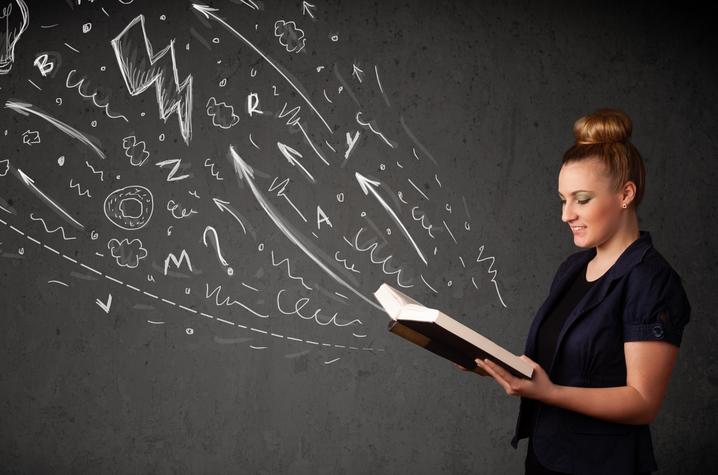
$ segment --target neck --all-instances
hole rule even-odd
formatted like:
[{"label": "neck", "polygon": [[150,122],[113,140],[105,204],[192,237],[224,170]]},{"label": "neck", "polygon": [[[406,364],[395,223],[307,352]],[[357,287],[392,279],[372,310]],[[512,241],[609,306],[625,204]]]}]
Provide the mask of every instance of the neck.
[{"label": "neck", "polygon": [[598,262],[611,264],[616,261],[629,245],[633,243],[640,235],[638,224],[635,213],[631,213],[634,219],[629,218],[625,224],[619,228],[617,232],[607,240],[596,247],[596,256],[593,258]]}]

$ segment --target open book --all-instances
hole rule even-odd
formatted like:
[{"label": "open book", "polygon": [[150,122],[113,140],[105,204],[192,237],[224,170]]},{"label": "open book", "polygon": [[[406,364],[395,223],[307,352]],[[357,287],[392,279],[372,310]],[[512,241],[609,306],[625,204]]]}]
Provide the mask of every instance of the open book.
[{"label": "open book", "polygon": [[484,336],[443,313],[438,310],[427,308],[384,282],[374,294],[391,319],[388,325],[390,331],[426,349],[468,369],[476,368],[475,358],[488,358],[516,376],[531,379],[534,368],[526,361],[513,354]]}]

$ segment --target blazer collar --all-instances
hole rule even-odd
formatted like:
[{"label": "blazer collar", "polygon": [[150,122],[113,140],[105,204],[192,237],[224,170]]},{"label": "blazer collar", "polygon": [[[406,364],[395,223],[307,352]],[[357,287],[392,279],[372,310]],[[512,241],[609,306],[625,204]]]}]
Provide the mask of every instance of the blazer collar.
[{"label": "blazer collar", "polygon": [[[639,237],[628,246],[609,269],[578,303],[569,315],[558,337],[550,368],[544,368],[549,374],[555,360],[561,343],[565,335],[572,325],[584,314],[599,304],[607,294],[612,282],[625,274],[641,261],[646,253],[653,246],[650,232],[643,230],[639,230]],[[565,270],[558,277],[547,299],[538,311],[529,332],[525,352],[530,358],[534,358],[537,332],[540,325],[564,291],[577,275],[578,271],[590,260],[596,255],[596,247],[580,251],[569,257]]]}]

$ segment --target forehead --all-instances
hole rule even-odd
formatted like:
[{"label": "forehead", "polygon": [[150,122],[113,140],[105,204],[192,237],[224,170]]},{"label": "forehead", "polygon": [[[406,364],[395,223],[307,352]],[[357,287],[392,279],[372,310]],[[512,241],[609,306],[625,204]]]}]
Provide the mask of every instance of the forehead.
[{"label": "forehead", "polygon": [[567,163],[562,166],[559,173],[558,182],[558,191],[563,194],[569,194],[576,190],[587,190],[600,191],[608,188],[610,183],[609,179],[605,176],[603,166],[598,160],[592,159],[589,159],[580,161]]}]

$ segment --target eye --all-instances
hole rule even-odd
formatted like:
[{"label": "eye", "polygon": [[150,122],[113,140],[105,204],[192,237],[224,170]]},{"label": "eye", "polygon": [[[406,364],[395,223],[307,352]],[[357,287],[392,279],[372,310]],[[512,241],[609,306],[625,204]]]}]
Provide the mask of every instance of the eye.
[{"label": "eye", "polygon": [[583,200],[578,200],[578,203],[582,205],[587,203],[587,202],[591,200],[589,199],[587,199]]}]

